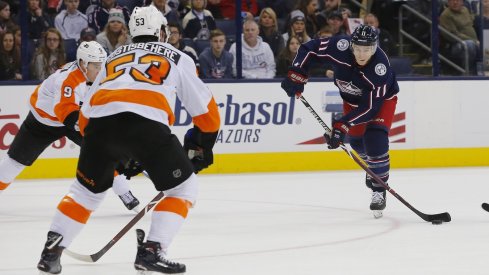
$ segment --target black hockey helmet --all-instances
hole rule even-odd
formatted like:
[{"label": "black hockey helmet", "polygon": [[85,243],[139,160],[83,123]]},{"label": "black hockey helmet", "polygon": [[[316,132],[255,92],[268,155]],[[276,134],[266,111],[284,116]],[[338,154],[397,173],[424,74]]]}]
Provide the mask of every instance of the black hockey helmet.
[{"label": "black hockey helmet", "polygon": [[377,45],[378,40],[378,36],[377,32],[374,27],[366,25],[359,25],[354,31],[351,35],[351,43],[356,45],[367,46],[373,46]]}]

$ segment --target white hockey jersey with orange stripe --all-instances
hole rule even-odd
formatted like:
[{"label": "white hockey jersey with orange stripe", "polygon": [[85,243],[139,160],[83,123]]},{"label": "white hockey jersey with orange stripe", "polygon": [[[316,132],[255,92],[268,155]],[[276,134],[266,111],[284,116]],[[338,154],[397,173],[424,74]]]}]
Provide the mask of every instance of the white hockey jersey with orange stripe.
[{"label": "white hockey jersey with orange stripe", "polygon": [[188,56],[167,43],[155,42],[149,43],[137,43],[121,46],[109,56],[104,66],[89,91],[82,107],[80,115],[80,128],[82,132],[89,118],[104,117],[123,112],[132,112],[152,120],[169,125],[174,124],[174,114],[169,102],[173,102],[176,94],[188,112],[193,118],[193,122],[202,132],[215,132],[219,129],[220,121],[217,105],[209,89],[196,74],[196,67],[193,60]]},{"label": "white hockey jersey with orange stripe", "polygon": [[81,102],[87,92],[86,78],[80,70],[75,62],[71,62],[59,69],[37,86],[30,99],[30,110],[36,119],[40,122],[49,126],[60,127],[64,126],[63,122],[69,114],[75,111],[79,111]]}]

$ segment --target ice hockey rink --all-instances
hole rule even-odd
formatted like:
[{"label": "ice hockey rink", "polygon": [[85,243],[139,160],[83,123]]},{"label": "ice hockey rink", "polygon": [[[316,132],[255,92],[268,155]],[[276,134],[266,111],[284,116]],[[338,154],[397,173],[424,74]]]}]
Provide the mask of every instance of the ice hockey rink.
[{"label": "ice hockey rink", "polygon": [[[448,211],[452,217],[452,222],[436,226],[424,221],[388,193],[387,208],[382,219],[374,219],[368,207],[370,195],[363,182],[362,171],[264,174],[210,175],[200,176],[200,199],[171,247],[170,257],[187,265],[187,274],[198,275],[271,275],[315,275],[319,274],[364,275],[370,274],[401,275],[466,275],[489,274],[489,213],[481,210],[480,203],[489,201],[489,168],[454,168],[450,169],[425,169],[393,170],[391,174],[391,186],[405,199],[421,212],[432,214]],[[38,274],[36,267],[56,205],[68,189],[71,179],[61,180],[18,180],[0,195],[0,275]],[[106,199],[71,246],[70,250],[83,254],[92,254],[102,248],[133,216],[110,190]],[[136,235],[133,228],[96,263],[83,263],[62,255],[63,274],[78,275],[138,274],[132,266],[136,251]],[[145,204],[157,193],[148,179],[139,177],[132,180],[133,193]],[[148,229],[150,215],[146,215],[134,228]]]}]

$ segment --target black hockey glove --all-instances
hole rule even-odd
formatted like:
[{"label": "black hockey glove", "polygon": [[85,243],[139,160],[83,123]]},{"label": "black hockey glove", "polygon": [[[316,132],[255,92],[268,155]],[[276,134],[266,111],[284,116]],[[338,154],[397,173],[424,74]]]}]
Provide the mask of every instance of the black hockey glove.
[{"label": "black hockey glove", "polygon": [[298,94],[300,95],[304,90],[304,86],[307,82],[308,81],[308,77],[306,72],[300,68],[291,66],[289,69],[287,77],[281,82],[281,86],[285,91],[289,97],[293,97]]},{"label": "black hockey glove", "polygon": [[326,132],[324,136],[328,144],[328,148],[331,149],[335,149],[339,147],[343,142],[347,133],[348,133],[349,129],[349,127],[345,124],[340,122],[336,122],[333,126],[333,130],[330,137]]},{"label": "black hockey glove", "polygon": [[130,180],[130,178],[136,176],[144,170],[144,169],[140,163],[132,159],[131,159],[125,163],[119,162],[118,167],[117,165],[116,170],[119,174],[124,175],[125,175],[127,180]]},{"label": "black hockey glove", "polygon": [[209,133],[205,133],[200,130],[196,125],[194,128],[189,129],[186,134],[184,138],[184,148],[191,161],[194,168],[194,172],[197,173],[204,169],[213,164],[213,153],[212,149],[215,143],[217,136],[218,132]]}]

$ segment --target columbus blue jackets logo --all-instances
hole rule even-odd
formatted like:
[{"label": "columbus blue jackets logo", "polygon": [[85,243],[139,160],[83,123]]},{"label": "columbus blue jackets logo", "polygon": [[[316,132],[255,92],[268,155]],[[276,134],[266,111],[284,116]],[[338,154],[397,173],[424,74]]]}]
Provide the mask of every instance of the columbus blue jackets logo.
[{"label": "columbus blue jackets logo", "polygon": [[386,66],[384,64],[380,63],[375,66],[375,73],[380,76],[382,76],[386,74],[387,70]]},{"label": "columbus blue jackets logo", "polygon": [[336,82],[341,92],[357,96],[361,96],[362,94],[362,90],[350,82],[348,82],[336,79],[338,80]]},{"label": "columbus blue jackets logo", "polygon": [[337,43],[337,46],[338,50],[343,51],[347,49],[348,49],[349,45],[349,44],[348,40],[344,39],[340,39]]}]

